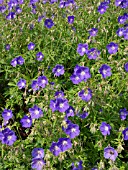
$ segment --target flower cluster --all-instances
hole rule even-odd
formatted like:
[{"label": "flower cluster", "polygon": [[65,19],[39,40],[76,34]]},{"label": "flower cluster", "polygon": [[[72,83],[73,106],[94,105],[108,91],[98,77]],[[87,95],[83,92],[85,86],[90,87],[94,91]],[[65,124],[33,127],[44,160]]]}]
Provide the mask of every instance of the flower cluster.
[{"label": "flower cluster", "polygon": [[11,65],[14,67],[16,67],[16,65],[23,65],[24,61],[24,58],[21,56],[15,58],[11,61]]},{"label": "flower cluster", "polygon": [[32,158],[33,156],[31,165],[32,169],[41,170],[42,170],[43,166],[45,165],[45,161],[43,160],[44,156],[44,152],[43,148],[34,148],[32,151]]},{"label": "flower cluster", "polygon": [[73,83],[74,84],[78,84],[82,81],[85,81],[86,82],[88,78],[89,80],[90,76],[91,78],[90,69],[87,67],[76,65],[75,69],[74,67],[74,72],[70,78],[70,79]]},{"label": "flower cluster", "polygon": [[121,120],[125,120],[128,114],[128,112],[126,108],[122,109],[120,109],[120,112],[119,110]]},{"label": "flower cluster", "polygon": [[43,116],[43,112],[41,108],[40,108],[36,105],[35,105],[31,108],[29,108],[29,110],[30,116],[24,115],[24,116],[20,121],[20,122],[22,126],[22,127],[29,128],[30,128],[32,124],[32,120],[34,119],[38,119]]},{"label": "flower cluster", "polygon": [[51,152],[56,156],[57,156],[62,152],[64,152],[70,149],[71,147],[72,149],[72,144],[70,139],[68,138],[59,138],[58,142],[52,142],[50,149]]}]

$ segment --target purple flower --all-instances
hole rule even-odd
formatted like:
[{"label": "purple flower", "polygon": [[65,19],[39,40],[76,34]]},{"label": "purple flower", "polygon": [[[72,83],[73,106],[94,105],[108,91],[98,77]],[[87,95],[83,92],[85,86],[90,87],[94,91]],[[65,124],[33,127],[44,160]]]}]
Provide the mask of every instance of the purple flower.
[{"label": "purple flower", "polygon": [[128,115],[128,110],[127,112],[126,108],[122,109],[120,109],[120,112],[119,110],[121,120],[125,120],[127,115]]},{"label": "purple flower", "polygon": [[71,139],[74,138],[80,134],[79,126],[76,124],[71,124],[73,123],[70,124],[69,122],[67,129],[66,127],[65,133],[70,136]]},{"label": "purple flower", "polygon": [[104,147],[104,155],[105,159],[109,159],[113,161],[115,161],[117,156],[118,156],[118,154],[116,150],[114,148],[110,147],[106,147],[105,149]]},{"label": "purple flower", "polygon": [[46,76],[39,76],[37,80],[38,85],[43,88],[46,88],[44,87],[48,84],[48,80]]},{"label": "purple flower", "polygon": [[128,62],[124,64],[124,68],[127,73],[128,71]]},{"label": "purple flower", "polygon": [[32,119],[36,119],[40,118],[43,114],[42,109],[41,111],[41,107],[40,109],[37,105],[34,105],[34,107],[30,108],[29,109],[30,114]]},{"label": "purple flower", "polygon": [[20,122],[22,126],[22,127],[29,128],[30,128],[32,124],[32,120],[31,117],[29,117],[25,115],[20,121]]},{"label": "purple flower", "polygon": [[124,39],[128,40],[128,28],[126,28],[123,33]]},{"label": "purple flower", "polygon": [[125,16],[120,16],[118,17],[118,21],[120,24],[124,24],[126,20]]},{"label": "purple flower", "polygon": [[69,107],[68,100],[63,98],[57,98],[56,101],[56,109],[60,112],[65,112]]},{"label": "purple flower", "polygon": [[15,12],[10,12],[6,17],[7,20],[10,20],[15,18],[16,16]]},{"label": "purple flower", "polygon": [[105,135],[110,135],[111,126],[105,122],[102,122],[101,127],[100,125],[100,130],[102,134],[102,135],[107,136]]},{"label": "purple flower", "polygon": [[115,6],[120,6],[123,0],[115,0]]},{"label": "purple flower", "polygon": [[85,112],[79,115],[79,113],[76,115],[82,119],[84,119],[89,115],[88,112]]},{"label": "purple flower", "polygon": [[108,7],[104,5],[100,5],[99,7],[98,5],[98,11],[100,14],[104,14],[106,12],[107,8]]},{"label": "purple flower", "polygon": [[84,44],[80,43],[79,45],[78,43],[77,52],[78,52],[80,56],[82,56],[87,53],[88,49],[88,44]]},{"label": "purple flower", "polygon": [[68,138],[60,138],[58,142],[58,145],[62,152],[66,151],[71,148],[72,148],[72,144],[70,139]]},{"label": "purple flower", "polygon": [[2,112],[2,116],[5,121],[7,121],[13,117],[13,115],[12,110],[3,109],[5,110]]},{"label": "purple flower", "polygon": [[33,50],[35,46],[36,45],[32,42],[31,41],[28,45],[28,50]]},{"label": "purple flower", "polygon": [[78,84],[82,81],[80,77],[78,75],[74,74],[73,73],[70,77],[70,79],[73,83],[74,84]]},{"label": "purple flower", "polygon": [[15,58],[11,61],[11,65],[14,67],[16,67],[17,63],[17,58]]},{"label": "purple flower", "polygon": [[74,18],[76,17],[73,16],[68,16],[68,23],[71,24],[74,22]]},{"label": "purple flower", "polygon": [[110,77],[112,73],[111,71],[111,67],[106,64],[104,64],[100,67],[99,71],[101,75],[102,73],[102,76],[103,78]]},{"label": "purple flower", "polygon": [[52,70],[52,74],[53,72],[55,76],[59,76],[64,74],[64,66],[57,64]]},{"label": "purple flower", "polygon": [[50,109],[52,109],[52,113],[53,112],[57,110],[56,105],[56,101],[57,103],[56,99],[54,100],[50,100]]},{"label": "purple flower", "polygon": [[88,50],[87,55],[89,59],[95,59],[100,55],[100,51],[95,48],[90,48],[92,49]]},{"label": "purple flower", "polygon": [[122,27],[123,28],[119,28],[116,33],[119,37],[123,36],[124,32],[124,28]]},{"label": "purple flower", "polygon": [[23,65],[24,61],[24,58],[21,56],[20,56],[16,58],[17,60],[17,64],[22,65]]},{"label": "purple flower", "polygon": [[35,158],[43,158],[44,156],[44,149],[42,148],[34,148],[32,151],[32,157]]},{"label": "purple flower", "polygon": [[90,101],[91,97],[92,99],[92,93],[91,89],[87,88],[89,89],[85,92],[85,90],[81,90],[78,94],[81,99],[87,102]]},{"label": "purple flower", "polygon": [[58,144],[59,143],[53,142],[52,143],[50,149],[50,150],[53,154],[53,155],[57,156],[61,153],[59,152],[62,152]]},{"label": "purple flower", "polygon": [[44,160],[41,158],[34,158],[33,160],[32,158],[32,162],[31,165],[32,169],[41,170],[42,170],[42,169],[45,164]]},{"label": "purple flower", "polygon": [[43,57],[44,59],[44,54],[43,56],[42,52],[38,52],[36,55],[36,59],[39,61],[42,61]]},{"label": "purple flower", "polygon": [[44,23],[44,26],[50,29],[51,28],[54,26],[54,21],[53,23],[52,19],[46,19]]},{"label": "purple flower", "polygon": [[31,86],[34,91],[39,90],[39,86],[37,80],[33,80]]},{"label": "purple flower", "polygon": [[80,79],[85,81],[86,83],[87,79],[89,79],[91,76],[90,71],[88,67],[85,67],[77,65],[76,66],[74,70],[74,73],[80,77]]},{"label": "purple flower", "polygon": [[42,15],[38,17],[38,22],[41,22],[44,17],[44,15]]},{"label": "purple flower", "polygon": [[107,50],[108,50],[109,54],[115,54],[118,50],[118,44],[117,44],[113,42],[112,42],[106,46]]},{"label": "purple flower", "polygon": [[92,36],[92,37],[97,35],[98,29],[96,28],[92,28],[89,32],[90,36]]},{"label": "purple flower", "polygon": [[54,97],[57,98],[63,98],[64,96],[64,92],[62,91],[56,91]]},{"label": "purple flower", "polygon": [[26,84],[26,80],[22,79],[20,79],[17,84],[17,85],[19,88],[20,89],[25,88]]},{"label": "purple flower", "polygon": [[10,50],[10,45],[8,44],[6,44],[5,47],[6,50]]},{"label": "purple flower", "polygon": [[122,131],[122,132],[124,139],[124,140],[128,140],[128,126],[127,128]]},{"label": "purple flower", "polygon": [[23,11],[22,10],[18,5],[16,8],[16,13],[19,14]]},{"label": "purple flower", "polygon": [[77,162],[77,168],[74,164],[73,162],[72,164],[72,170],[83,170],[83,165],[82,167],[83,162],[80,160],[81,161]]},{"label": "purple flower", "polygon": [[71,116],[72,118],[74,115],[75,110],[72,106],[68,106],[70,107],[65,111],[67,117]]},{"label": "purple flower", "polygon": [[17,140],[17,138],[14,131],[13,131],[8,128],[4,128],[6,129],[2,130],[2,134],[3,134],[2,138],[1,142],[2,140],[2,144],[5,144],[10,146],[14,144],[13,143]]}]

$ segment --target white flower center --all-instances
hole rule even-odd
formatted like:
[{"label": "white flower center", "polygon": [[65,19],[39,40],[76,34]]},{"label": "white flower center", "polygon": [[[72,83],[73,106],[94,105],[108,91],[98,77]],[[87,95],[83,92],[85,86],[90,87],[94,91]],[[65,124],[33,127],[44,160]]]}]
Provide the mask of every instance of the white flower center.
[{"label": "white flower center", "polygon": [[53,147],[56,149],[54,150],[59,150],[59,147],[57,146]]},{"label": "white flower center", "polygon": [[83,70],[81,73],[82,76],[86,74],[85,73]]},{"label": "white flower center", "polygon": [[79,80],[79,77],[78,76],[74,79]]},{"label": "white flower center", "polygon": [[8,140],[11,140],[12,138],[12,136],[8,136]]},{"label": "white flower center", "polygon": [[84,47],[82,48],[82,52],[85,52],[86,51]]},{"label": "white flower center", "polygon": [[108,131],[109,128],[106,126],[105,127],[105,131]]},{"label": "white flower center", "polygon": [[63,102],[61,105],[60,103],[60,108],[63,108],[64,106]]},{"label": "white flower center", "polygon": [[46,81],[44,80],[42,80],[43,85]]},{"label": "white flower center", "polygon": [[39,112],[38,110],[35,110],[35,113],[36,115],[40,113]]},{"label": "white flower center", "polygon": [[107,70],[103,70],[103,74],[106,74],[107,72]]},{"label": "white flower center", "polygon": [[72,113],[73,111],[74,110],[70,109],[69,112]]},{"label": "white flower center", "polygon": [[71,132],[75,132],[76,130],[77,129],[73,128],[72,127]]},{"label": "white flower center", "polygon": [[113,50],[115,50],[115,47],[113,46],[110,48]]},{"label": "white flower center", "polygon": [[63,141],[62,145],[63,143],[63,145],[67,145],[67,141]]},{"label": "white flower center", "polygon": [[7,112],[7,116],[10,116],[10,112]]},{"label": "white flower center", "polygon": [[27,119],[27,123],[30,123],[30,121],[31,120]]},{"label": "white flower center", "polygon": [[24,86],[26,84],[22,82],[21,85]]},{"label": "white flower center", "polygon": [[128,131],[126,131],[126,135],[128,135]]},{"label": "white flower center", "polygon": [[62,69],[57,69],[57,72],[60,72],[61,70]]}]

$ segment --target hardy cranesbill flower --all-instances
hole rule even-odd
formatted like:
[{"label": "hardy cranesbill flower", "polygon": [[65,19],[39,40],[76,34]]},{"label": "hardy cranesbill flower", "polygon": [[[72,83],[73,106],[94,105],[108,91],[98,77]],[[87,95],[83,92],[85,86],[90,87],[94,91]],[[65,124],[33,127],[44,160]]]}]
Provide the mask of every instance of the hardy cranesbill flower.
[{"label": "hardy cranesbill flower", "polygon": [[121,5],[121,4],[123,0],[115,0],[115,6],[117,6]]},{"label": "hardy cranesbill flower", "polygon": [[67,117],[71,116],[72,118],[74,115],[75,110],[72,106],[68,106],[70,107],[65,111]]},{"label": "hardy cranesbill flower", "polygon": [[71,24],[74,22],[74,18],[76,17],[73,16],[68,16],[68,23]]},{"label": "hardy cranesbill flower", "polygon": [[118,21],[120,24],[124,24],[126,20],[125,16],[120,16],[118,17]]},{"label": "hardy cranesbill flower", "polygon": [[55,98],[63,98],[64,96],[64,92],[62,91],[56,91],[54,95]]},{"label": "hardy cranesbill flower", "polygon": [[87,55],[89,59],[95,59],[100,55],[100,51],[95,48],[90,48],[92,49],[88,50]]},{"label": "hardy cranesbill flower", "polygon": [[117,44],[113,42],[112,42],[106,46],[107,49],[110,54],[115,54],[118,50],[118,44]]},{"label": "hardy cranesbill flower", "polygon": [[52,69],[52,73],[53,72],[55,76],[59,76],[64,74],[64,66],[58,64]]},{"label": "hardy cranesbill flower", "polygon": [[85,92],[85,90],[81,90],[78,94],[81,99],[87,102],[90,101],[91,97],[92,99],[92,93],[91,89],[87,88],[89,89]]},{"label": "hardy cranesbill flower", "polygon": [[128,127],[122,131],[123,137],[124,135],[124,140],[128,140]]},{"label": "hardy cranesbill flower", "polygon": [[15,8],[17,14],[19,14],[23,11],[22,10],[19,6],[16,6],[16,10]]},{"label": "hardy cranesbill flower", "polygon": [[24,58],[21,56],[20,56],[16,58],[17,60],[17,64],[22,65],[23,65],[24,61]]},{"label": "hardy cranesbill flower", "polygon": [[58,141],[58,145],[62,152],[63,152],[71,148],[72,148],[72,144],[70,139],[68,138],[60,138]]},{"label": "hardy cranesbill flower", "polygon": [[31,41],[28,45],[28,50],[33,50],[35,46],[36,45],[32,42]]},{"label": "hardy cranesbill flower", "polygon": [[44,59],[44,54],[43,56],[42,52],[38,52],[36,55],[36,59],[39,61],[42,61],[43,57]]},{"label": "hardy cranesbill flower", "polygon": [[15,18],[16,16],[15,12],[9,12],[9,13],[6,17],[7,20],[10,20]]},{"label": "hardy cranesbill flower", "polygon": [[33,80],[31,86],[34,91],[39,90],[40,87],[39,86],[37,80]]},{"label": "hardy cranesbill flower", "polygon": [[39,76],[37,80],[38,85],[43,88],[46,88],[44,87],[48,84],[48,80],[46,76]]},{"label": "hardy cranesbill flower", "polygon": [[88,49],[88,44],[84,44],[80,43],[81,44],[78,44],[77,48],[77,52],[78,52],[80,56],[82,56],[87,53]]},{"label": "hardy cranesbill flower", "polygon": [[88,112],[85,112],[81,114],[77,113],[79,114],[76,115],[82,119],[84,119],[89,115]]},{"label": "hardy cranesbill flower", "polygon": [[20,122],[22,126],[22,127],[29,128],[30,128],[32,124],[32,120],[31,117],[29,117],[25,115],[20,121]]},{"label": "hardy cranesbill flower", "polygon": [[41,170],[42,170],[43,166],[45,165],[45,161],[41,158],[34,158],[33,160],[32,158],[32,162],[31,165],[32,169]]},{"label": "hardy cranesbill flower", "polygon": [[128,62],[124,64],[124,68],[127,73],[128,71]]},{"label": "hardy cranesbill flower", "polygon": [[99,7],[98,5],[98,11],[100,14],[104,14],[106,11],[108,7],[104,5],[100,5]]},{"label": "hardy cranesbill flower", "polygon": [[60,112],[65,112],[69,107],[68,100],[63,98],[57,98],[56,101],[56,109]]},{"label": "hardy cranesbill flower", "polygon": [[66,127],[65,133],[70,136],[71,139],[74,138],[80,134],[79,126],[76,124],[71,124],[73,123],[70,124],[69,122],[67,129]]},{"label": "hardy cranesbill flower", "polygon": [[10,45],[8,44],[6,44],[5,47],[6,50],[10,50]]},{"label": "hardy cranesbill flower", "polygon": [[73,73],[70,77],[70,79],[73,83],[74,84],[78,84],[82,81],[80,77],[78,75],[74,74]]},{"label": "hardy cranesbill flower", "polygon": [[122,28],[119,28],[116,33],[119,37],[123,36],[124,30],[123,26]]},{"label": "hardy cranesbill flower", "polygon": [[97,35],[98,29],[96,28],[92,28],[89,32],[90,36],[92,36],[92,37]]},{"label": "hardy cranesbill flower", "polygon": [[100,130],[101,132],[104,136],[109,135],[110,135],[111,126],[105,122],[102,122],[101,127],[100,125]]},{"label": "hardy cranesbill flower", "polygon": [[16,67],[17,63],[17,58],[15,58],[11,61],[11,65],[14,67]]},{"label": "hardy cranesbill flower", "polygon": [[54,100],[50,100],[50,109],[52,109],[52,113],[53,112],[57,110],[56,105],[57,102],[56,99]]},{"label": "hardy cranesbill flower", "polygon": [[120,109],[120,112],[119,110],[121,120],[125,120],[127,115],[128,115],[128,110],[127,112],[126,108],[122,109]]},{"label": "hardy cranesbill flower", "polygon": [[77,168],[73,162],[72,164],[72,170],[83,170],[83,165],[82,167],[83,162],[81,160],[75,164],[77,164]]},{"label": "hardy cranesbill flower", "polygon": [[53,155],[57,156],[61,153],[59,152],[62,152],[58,144],[59,143],[53,142],[52,143],[50,149],[50,150],[53,154]]},{"label": "hardy cranesbill flower", "polygon": [[44,156],[44,149],[42,148],[34,148],[32,151],[32,157],[35,158],[43,158]]},{"label": "hardy cranesbill flower", "polygon": [[42,109],[41,111],[41,107],[40,109],[37,105],[34,105],[34,107],[30,108],[29,109],[30,114],[32,119],[36,119],[40,118],[43,114]]},{"label": "hardy cranesbill flower", "polygon": [[54,21],[53,23],[52,19],[46,19],[44,23],[44,26],[50,29],[51,28],[54,26]]},{"label": "hardy cranesbill flower", "polygon": [[128,40],[128,28],[126,28],[123,33],[123,35],[124,39]]},{"label": "hardy cranesbill flower", "polygon": [[118,154],[116,150],[114,148],[110,147],[106,147],[105,149],[104,147],[104,155],[105,159],[109,159],[113,161],[115,161],[117,156],[118,156]]},{"label": "hardy cranesbill flower", "polygon": [[90,71],[88,67],[85,67],[77,65],[76,66],[74,70],[74,72],[77,76],[78,74],[78,77],[80,77],[80,79],[85,81],[86,83],[87,79],[89,79],[91,76]]},{"label": "hardy cranesbill flower", "polygon": [[5,144],[10,146],[14,144],[13,143],[17,140],[17,138],[14,131],[13,131],[8,128],[4,128],[6,129],[2,130],[2,134],[3,134],[2,138],[1,142],[2,140],[2,144]]},{"label": "hardy cranesbill flower", "polygon": [[17,85],[19,88],[20,89],[25,88],[26,84],[26,80],[22,79],[20,79],[17,84]]},{"label": "hardy cranesbill flower", "polygon": [[100,67],[99,71],[101,75],[102,73],[102,76],[103,78],[110,77],[112,73],[111,71],[111,67],[106,64],[104,64]]},{"label": "hardy cranesbill flower", "polygon": [[12,110],[3,109],[5,110],[2,112],[2,115],[3,119],[7,121],[13,117],[13,115]]}]

